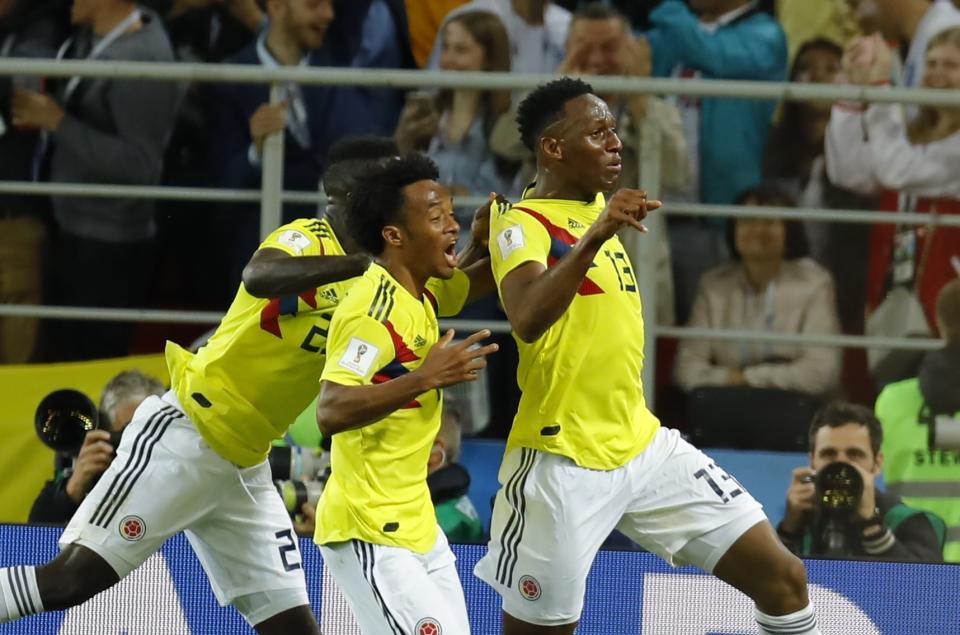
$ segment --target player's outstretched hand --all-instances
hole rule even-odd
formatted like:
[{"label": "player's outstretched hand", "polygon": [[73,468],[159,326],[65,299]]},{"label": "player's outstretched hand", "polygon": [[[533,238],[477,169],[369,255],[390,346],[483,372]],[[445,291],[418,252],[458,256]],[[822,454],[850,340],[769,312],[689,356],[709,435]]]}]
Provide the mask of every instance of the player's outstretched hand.
[{"label": "player's outstretched hand", "polygon": [[475,381],[478,377],[478,372],[487,365],[485,357],[499,350],[497,344],[490,344],[471,349],[476,344],[489,337],[492,333],[486,329],[476,332],[460,342],[453,344],[454,330],[449,329],[430,350],[421,366],[415,371],[425,377],[430,388],[440,388],[467,381]]},{"label": "player's outstretched hand", "polygon": [[598,237],[605,241],[612,237],[619,230],[628,226],[645,233],[647,228],[641,222],[649,212],[658,209],[662,204],[657,200],[648,200],[646,191],[631,189],[620,189],[608,201],[605,208],[596,222],[592,225],[591,230],[597,232]]}]

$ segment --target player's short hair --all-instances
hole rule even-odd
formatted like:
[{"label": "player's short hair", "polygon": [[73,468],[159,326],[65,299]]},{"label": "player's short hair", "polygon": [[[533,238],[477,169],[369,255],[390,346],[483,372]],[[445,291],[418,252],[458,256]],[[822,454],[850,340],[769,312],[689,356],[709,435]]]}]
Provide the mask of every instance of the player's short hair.
[{"label": "player's short hair", "polygon": [[117,408],[121,405],[132,401],[141,402],[148,396],[153,395],[159,396],[164,394],[165,390],[162,384],[156,379],[137,370],[128,370],[121,372],[112,378],[104,388],[100,401],[99,411],[107,428],[112,429]]},{"label": "player's short hair", "polygon": [[955,278],[941,288],[936,300],[936,314],[944,331],[943,335],[949,343],[960,342],[960,278]]},{"label": "player's short hair", "polygon": [[[796,207],[795,199],[787,191],[777,184],[769,183],[762,183],[742,191],[735,200],[736,205],[744,205],[751,201],[754,206]],[[809,255],[809,243],[805,229],[801,221],[784,219],[784,260],[793,260]],[[726,237],[727,245],[732,258],[739,261],[741,257],[736,248],[735,234],[737,218],[727,224]]]},{"label": "player's short hair", "polygon": [[430,158],[420,153],[411,153],[406,155],[367,166],[358,176],[348,199],[346,220],[348,232],[360,247],[375,255],[381,254],[385,247],[382,230],[385,226],[402,222],[402,213],[405,201],[403,191],[406,186],[425,180],[437,180],[439,176],[438,168]]},{"label": "player's short hair", "polygon": [[368,163],[398,156],[400,152],[395,140],[391,137],[371,135],[346,136],[334,143],[327,155],[327,166],[322,178],[324,190],[329,195],[344,197],[352,187],[355,176]]},{"label": "player's short hair", "polygon": [[522,141],[529,150],[535,151],[537,143],[544,129],[562,118],[565,104],[572,99],[584,95],[593,93],[593,88],[587,83],[577,78],[563,77],[540,86],[533,91],[519,104],[516,119]]},{"label": "player's short hair", "polygon": [[816,435],[820,429],[827,426],[835,428],[848,424],[858,424],[866,427],[869,435],[871,448],[875,458],[880,451],[883,439],[882,425],[871,409],[861,405],[847,402],[835,401],[821,408],[814,416],[809,427],[808,440],[808,448],[810,453],[814,453]]}]

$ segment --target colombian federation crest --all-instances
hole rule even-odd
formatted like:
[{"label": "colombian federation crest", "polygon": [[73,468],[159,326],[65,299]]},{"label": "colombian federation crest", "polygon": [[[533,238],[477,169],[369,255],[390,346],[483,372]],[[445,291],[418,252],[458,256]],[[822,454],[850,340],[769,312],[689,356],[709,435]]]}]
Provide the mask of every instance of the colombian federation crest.
[{"label": "colombian federation crest", "polygon": [[533,576],[525,575],[518,580],[518,590],[523,598],[529,601],[535,601],[539,599],[541,595],[541,588],[539,583]]},{"label": "colombian federation crest", "polygon": [[130,515],[121,519],[119,525],[119,533],[125,540],[133,542],[140,540],[145,535],[145,524],[142,518],[134,515]]},{"label": "colombian federation crest", "polygon": [[429,617],[420,620],[416,625],[415,630],[416,635],[442,635],[442,630],[439,624],[435,619]]}]

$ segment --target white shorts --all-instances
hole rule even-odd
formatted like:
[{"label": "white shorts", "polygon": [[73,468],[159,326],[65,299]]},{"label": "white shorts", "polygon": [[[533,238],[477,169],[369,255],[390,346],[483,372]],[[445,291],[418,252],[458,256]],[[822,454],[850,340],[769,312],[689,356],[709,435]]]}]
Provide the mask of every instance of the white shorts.
[{"label": "white shorts", "polygon": [[692,564],[710,572],[724,553],[745,531],[766,518],[759,503],[707,456],[681,438],[676,430],[660,428],[649,447],[625,466],[609,471],[581,468],[568,458],[525,448],[514,449],[505,457],[498,476],[502,486],[496,495],[488,551],[476,565],[475,574],[496,589],[502,598],[503,610],[518,619],[538,625],[551,626],[576,622],[581,614],[588,572],[602,543],[615,528],[647,550],[657,554],[674,565]]},{"label": "white shorts", "polygon": [[363,635],[402,635],[406,634],[469,635],[470,630],[463,590],[455,565],[455,558],[442,531],[438,531],[438,538],[432,550],[424,555],[403,548],[373,544],[358,540],[319,545],[325,567],[329,570],[342,594],[348,601]]},{"label": "white shorts", "polygon": [[172,392],[162,398],[150,396],[139,406],[124,433],[114,460],[74,515],[59,540],[61,548],[74,542],[90,549],[106,560],[122,579],[140,565],[172,535],[184,530],[208,576],[214,592],[222,606],[234,602],[253,626],[285,610],[308,603],[301,559],[291,520],[272,481],[268,462],[242,469],[222,458],[205,443],[192,422],[180,411]]}]

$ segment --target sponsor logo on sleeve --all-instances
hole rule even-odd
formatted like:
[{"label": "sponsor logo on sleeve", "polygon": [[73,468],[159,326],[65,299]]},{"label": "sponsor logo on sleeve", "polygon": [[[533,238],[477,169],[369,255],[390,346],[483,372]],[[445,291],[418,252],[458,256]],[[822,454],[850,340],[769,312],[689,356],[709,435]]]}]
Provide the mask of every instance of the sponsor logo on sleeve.
[{"label": "sponsor logo on sleeve", "polygon": [[520,224],[516,224],[503,229],[497,237],[497,241],[501,254],[502,259],[506,260],[511,254],[525,244],[523,230]]},{"label": "sponsor logo on sleeve", "polygon": [[351,371],[362,377],[366,377],[374,361],[378,356],[380,351],[378,347],[357,337],[352,337],[343,355],[338,363],[341,367]]}]

